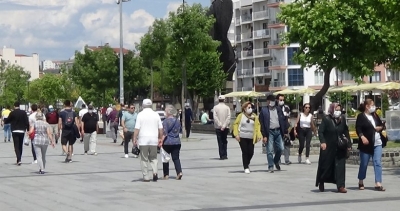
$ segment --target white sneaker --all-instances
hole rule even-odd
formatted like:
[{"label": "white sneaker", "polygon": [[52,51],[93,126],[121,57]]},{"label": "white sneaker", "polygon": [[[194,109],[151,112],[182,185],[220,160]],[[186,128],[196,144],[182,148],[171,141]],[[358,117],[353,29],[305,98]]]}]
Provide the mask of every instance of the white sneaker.
[{"label": "white sneaker", "polygon": [[245,171],[243,171],[247,174],[250,174],[250,170],[249,169],[245,169]]},{"label": "white sneaker", "polygon": [[99,153],[95,152],[91,155],[97,156],[98,154]]},{"label": "white sneaker", "polygon": [[124,157],[126,158],[129,158],[129,155],[127,154],[126,153]]},{"label": "white sneaker", "polygon": [[35,160],[31,163],[33,164],[37,164],[37,160]]},{"label": "white sneaker", "polygon": [[308,158],[307,158],[305,162],[306,164],[310,165],[311,163]]},{"label": "white sneaker", "polygon": [[300,154],[298,157],[298,163],[301,163],[302,162],[302,158]]}]

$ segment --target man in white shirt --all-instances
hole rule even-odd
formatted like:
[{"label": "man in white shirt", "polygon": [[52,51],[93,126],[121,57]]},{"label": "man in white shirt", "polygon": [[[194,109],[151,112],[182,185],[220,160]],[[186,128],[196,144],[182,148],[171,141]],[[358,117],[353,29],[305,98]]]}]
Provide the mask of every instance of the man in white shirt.
[{"label": "man in white shirt", "polygon": [[219,95],[219,104],[215,106],[214,105],[213,114],[214,124],[216,131],[217,139],[218,143],[220,160],[224,160],[228,159],[227,154],[227,136],[230,130],[230,117],[231,119],[230,109],[225,103],[225,98],[222,94],[220,97]]},{"label": "man in white shirt", "polygon": [[162,123],[159,114],[152,110],[152,101],[149,99],[144,99],[142,105],[143,109],[137,116],[135,127],[134,136],[133,134],[134,145],[139,145],[140,153],[141,167],[143,175],[143,181],[147,182],[151,181],[148,175],[148,164],[149,162],[153,171],[153,181],[158,181],[158,170],[157,163],[158,165],[157,154],[157,146],[162,146],[163,128]]},{"label": "man in white shirt", "polygon": [[[81,121],[83,116],[87,113],[88,113],[88,109],[87,109],[85,104],[82,104],[81,108],[82,106],[82,108],[79,112],[79,121]],[[83,143],[83,137],[82,135],[81,140],[80,142]],[[84,129],[83,128],[79,128],[80,131]]]}]

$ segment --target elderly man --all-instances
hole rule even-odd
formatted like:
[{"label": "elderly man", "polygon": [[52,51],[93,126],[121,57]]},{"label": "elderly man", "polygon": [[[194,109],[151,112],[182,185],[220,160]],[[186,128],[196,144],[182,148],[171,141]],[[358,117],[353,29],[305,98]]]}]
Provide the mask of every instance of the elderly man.
[{"label": "elderly man", "polygon": [[229,129],[230,121],[230,109],[225,103],[225,98],[222,94],[220,97],[219,95],[219,104],[215,106],[214,107],[213,111],[214,125],[216,132],[219,150],[219,152],[220,160],[224,160],[228,159],[227,154],[227,142],[228,144],[227,138],[230,128]]},{"label": "elderly man", "polygon": [[143,182],[149,182],[150,180],[148,173],[148,164],[149,162],[153,171],[153,181],[157,182],[158,178],[158,170],[157,163],[158,165],[157,154],[157,146],[162,146],[163,128],[162,123],[159,114],[152,110],[152,101],[149,99],[144,99],[142,105],[143,109],[137,116],[134,133],[134,145],[139,145],[140,153],[141,166],[143,177]]},{"label": "elderly man", "polygon": [[118,111],[117,111],[115,106],[113,106],[111,111],[108,116],[108,122],[110,123],[111,137],[115,144],[117,141],[117,135],[119,123],[119,120]]}]

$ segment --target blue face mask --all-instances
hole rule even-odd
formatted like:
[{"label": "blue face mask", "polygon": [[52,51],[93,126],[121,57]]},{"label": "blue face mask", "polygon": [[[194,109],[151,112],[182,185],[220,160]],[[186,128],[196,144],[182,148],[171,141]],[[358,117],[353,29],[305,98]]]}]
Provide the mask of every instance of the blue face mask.
[{"label": "blue face mask", "polygon": [[50,108],[49,111],[52,112],[55,110],[52,108]]}]

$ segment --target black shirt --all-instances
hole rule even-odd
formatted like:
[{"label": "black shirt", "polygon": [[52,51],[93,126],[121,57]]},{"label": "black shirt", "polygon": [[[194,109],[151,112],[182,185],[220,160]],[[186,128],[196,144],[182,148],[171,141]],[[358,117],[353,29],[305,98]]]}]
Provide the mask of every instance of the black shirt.
[{"label": "black shirt", "polygon": [[92,133],[96,131],[97,129],[98,119],[98,115],[94,113],[91,113],[91,115],[88,111],[88,113],[84,114],[81,121],[84,123],[84,132],[87,133]]},{"label": "black shirt", "polygon": [[77,117],[76,113],[72,110],[72,108],[68,109],[64,109],[64,111],[62,111],[59,113],[59,117],[62,121],[62,130],[72,130],[72,126],[71,128],[67,128],[65,125],[65,123],[67,116],[67,112],[73,112],[73,124],[75,124],[75,118]]}]

